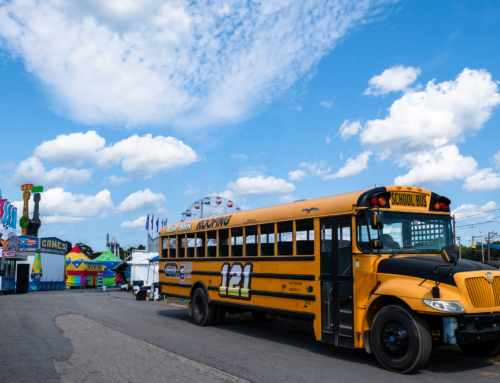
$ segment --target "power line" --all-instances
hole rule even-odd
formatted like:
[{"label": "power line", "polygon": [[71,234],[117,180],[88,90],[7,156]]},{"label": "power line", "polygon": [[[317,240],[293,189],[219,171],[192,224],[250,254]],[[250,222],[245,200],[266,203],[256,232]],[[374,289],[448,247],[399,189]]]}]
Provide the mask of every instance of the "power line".
[{"label": "power line", "polygon": [[470,227],[485,224],[493,222],[497,222],[495,220],[500,217],[500,216],[498,216],[493,219],[489,221],[475,223],[463,225],[457,226],[457,228],[464,227]]},{"label": "power line", "polygon": [[478,213],[476,213],[460,217],[455,220],[459,221],[470,217],[483,215],[487,213],[500,210],[500,208],[496,208],[498,209],[494,209],[485,211]]}]

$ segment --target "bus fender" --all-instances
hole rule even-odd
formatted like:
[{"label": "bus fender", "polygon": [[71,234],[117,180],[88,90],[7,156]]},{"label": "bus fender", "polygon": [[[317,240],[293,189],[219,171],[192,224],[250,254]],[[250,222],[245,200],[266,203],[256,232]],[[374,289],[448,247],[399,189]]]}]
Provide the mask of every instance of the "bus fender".
[{"label": "bus fender", "polygon": [[193,295],[195,290],[200,287],[204,289],[205,292],[208,299],[208,303],[211,303],[211,301],[207,286],[205,284],[203,281],[196,281],[193,286],[190,293],[190,299],[192,300]]},{"label": "bus fender", "polygon": [[366,309],[363,322],[364,332],[370,331],[371,329],[373,320],[378,311],[382,308],[389,305],[397,304],[404,305],[415,311],[418,311],[419,307],[415,299],[404,297],[398,297],[390,295],[372,295],[367,305],[367,309]]}]

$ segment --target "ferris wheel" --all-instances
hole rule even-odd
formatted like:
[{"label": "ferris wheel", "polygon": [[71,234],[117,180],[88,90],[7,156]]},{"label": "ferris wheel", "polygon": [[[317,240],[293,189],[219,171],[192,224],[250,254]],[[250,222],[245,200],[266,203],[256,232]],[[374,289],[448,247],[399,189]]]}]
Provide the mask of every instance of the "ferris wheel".
[{"label": "ferris wheel", "polygon": [[223,197],[217,196],[206,196],[206,197],[199,199],[189,206],[186,211],[182,213],[182,217],[181,221],[191,220],[194,219],[227,214],[241,211],[241,209],[232,201]]}]

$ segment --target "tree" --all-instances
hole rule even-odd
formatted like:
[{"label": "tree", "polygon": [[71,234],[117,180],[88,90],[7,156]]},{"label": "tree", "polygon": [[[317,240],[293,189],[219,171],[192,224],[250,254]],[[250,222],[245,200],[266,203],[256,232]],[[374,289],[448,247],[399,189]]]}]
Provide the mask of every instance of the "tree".
[{"label": "tree", "polygon": [[76,244],[80,249],[88,258],[93,259],[95,258],[94,253],[91,247],[85,244],[81,243],[78,243]]},{"label": "tree", "polygon": [[71,242],[69,241],[64,241],[66,242],[67,250],[66,254],[68,254],[73,248],[73,246]]}]

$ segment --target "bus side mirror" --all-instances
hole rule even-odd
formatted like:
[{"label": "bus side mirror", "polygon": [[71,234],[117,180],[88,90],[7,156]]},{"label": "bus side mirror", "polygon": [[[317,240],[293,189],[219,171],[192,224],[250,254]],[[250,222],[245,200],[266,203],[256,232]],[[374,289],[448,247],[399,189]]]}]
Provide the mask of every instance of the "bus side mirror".
[{"label": "bus side mirror", "polygon": [[444,261],[450,264],[456,265],[457,261],[458,263],[459,256],[457,252],[454,248],[450,246],[442,247],[441,254]]},{"label": "bus side mirror", "polygon": [[370,249],[373,250],[378,250],[383,249],[384,246],[382,240],[378,239],[372,239],[370,242]]},{"label": "bus side mirror", "polygon": [[382,230],[384,226],[383,212],[373,210],[371,211],[370,212],[370,219],[371,229],[374,230]]}]

